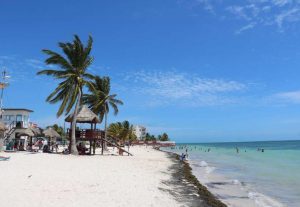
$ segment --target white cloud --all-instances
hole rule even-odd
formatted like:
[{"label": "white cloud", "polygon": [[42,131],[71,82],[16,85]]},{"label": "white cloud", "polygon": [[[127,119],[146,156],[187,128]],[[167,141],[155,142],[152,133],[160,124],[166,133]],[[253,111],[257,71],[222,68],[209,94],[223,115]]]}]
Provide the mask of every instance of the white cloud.
[{"label": "white cloud", "polygon": [[214,7],[211,1],[212,0],[197,0],[197,2],[203,5],[203,8],[211,13],[215,14]]},{"label": "white cloud", "polygon": [[246,9],[248,8],[246,7],[235,5],[234,5],[232,6],[227,7],[227,9],[225,10],[227,10],[238,18],[241,19],[250,20],[253,19],[249,16],[248,15]]},{"label": "white cloud", "polygon": [[247,25],[242,27],[235,32],[236,34],[240,34],[246,31],[254,28],[256,24],[255,22],[251,22],[251,23]]},{"label": "white cloud", "polygon": [[281,7],[293,2],[292,0],[274,0],[272,1],[274,5]]},{"label": "white cloud", "polygon": [[248,26],[247,28],[253,28],[253,22],[258,25],[265,26],[272,26],[277,27],[278,30],[282,32],[286,28],[284,24],[294,24],[300,22],[300,0],[251,0],[237,1],[234,3],[229,3],[228,1],[214,0],[194,0],[198,6],[201,5],[204,10],[213,10],[213,13],[217,16],[218,14],[222,20],[225,16],[227,20],[233,18]]},{"label": "white cloud", "polygon": [[275,94],[272,97],[276,99],[278,101],[285,103],[287,103],[300,104],[300,90],[298,91],[283,92]]},{"label": "white cloud", "polygon": [[275,21],[279,28],[281,29],[283,25],[284,22],[296,22],[300,20],[300,8],[291,8],[293,9],[286,10],[281,13],[280,14],[276,16]]},{"label": "white cloud", "polygon": [[220,79],[212,79],[204,78],[194,74],[179,73],[175,71],[163,72],[150,72],[140,71],[127,76],[125,80],[135,83],[134,91],[140,94],[146,95],[151,98],[148,104],[151,105],[166,105],[172,103],[194,106],[213,105],[221,105],[235,102],[235,97],[232,97],[232,93],[242,91],[246,89],[246,85],[235,81],[227,81]]}]

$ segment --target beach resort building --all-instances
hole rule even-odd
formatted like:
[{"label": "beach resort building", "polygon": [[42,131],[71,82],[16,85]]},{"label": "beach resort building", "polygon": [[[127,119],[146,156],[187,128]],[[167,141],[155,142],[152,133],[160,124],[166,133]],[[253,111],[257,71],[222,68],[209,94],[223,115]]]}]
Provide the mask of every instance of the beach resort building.
[{"label": "beach resort building", "polygon": [[137,126],[134,126],[133,130],[135,134],[136,135],[138,140],[143,140],[145,138],[146,134],[146,127],[139,125],[135,125]]},{"label": "beach resort building", "polygon": [[30,115],[33,111],[28,109],[16,108],[4,108],[3,111],[1,121],[8,127],[11,125],[13,127],[28,128],[30,125],[30,118],[29,120]]},{"label": "beach resort building", "polygon": [[30,121],[30,115],[33,111],[29,109],[19,108],[4,108],[2,112],[2,116],[0,118],[1,122],[5,124],[6,130],[4,134],[4,140],[6,144],[7,144],[12,141],[17,141],[18,146],[25,148],[26,142],[28,138],[28,137],[32,137],[34,135],[32,131],[33,130],[29,130],[32,124]]}]

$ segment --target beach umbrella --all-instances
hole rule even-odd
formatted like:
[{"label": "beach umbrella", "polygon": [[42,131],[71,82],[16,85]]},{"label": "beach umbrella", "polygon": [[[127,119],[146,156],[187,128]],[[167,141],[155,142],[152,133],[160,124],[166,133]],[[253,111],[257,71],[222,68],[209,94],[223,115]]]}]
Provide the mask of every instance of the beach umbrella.
[{"label": "beach umbrella", "polygon": [[44,136],[50,138],[60,138],[61,136],[52,128],[50,127],[46,129],[43,131]]},{"label": "beach umbrella", "polygon": [[3,122],[0,122],[0,132],[4,132],[7,128]]},{"label": "beach umbrella", "polygon": [[[78,123],[100,123],[100,121],[97,115],[93,112],[85,105],[84,105],[82,106],[81,106],[78,112],[78,113],[76,121]],[[67,122],[72,122],[73,114],[71,114],[64,120]]]},{"label": "beach umbrella", "polygon": [[15,134],[17,134],[19,136],[26,136],[33,137],[34,135],[34,133],[28,128],[24,129],[26,128],[17,128],[16,130],[15,128],[15,132],[14,130]]},{"label": "beach umbrella", "polygon": [[39,137],[43,136],[43,132],[41,128],[35,127],[29,127],[29,129],[33,132],[35,137]]},{"label": "beach umbrella", "polygon": [[[61,138],[61,136],[52,128],[50,127],[46,129],[43,131],[44,136],[50,139],[49,140],[48,146],[50,147],[51,145],[51,141],[54,137],[55,139],[57,138]],[[53,151],[53,148],[52,149]]]}]

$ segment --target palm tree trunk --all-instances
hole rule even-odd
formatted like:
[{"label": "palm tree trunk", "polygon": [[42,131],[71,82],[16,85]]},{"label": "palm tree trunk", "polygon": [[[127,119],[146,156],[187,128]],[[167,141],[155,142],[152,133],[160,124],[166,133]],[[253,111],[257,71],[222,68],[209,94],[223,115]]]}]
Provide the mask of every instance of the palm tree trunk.
[{"label": "palm tree trunk", "polygon": [[[105,133],[105,140],[107,140],[107,112],[105,112],[105,118],[104,116],[105,120],[105,125],[104,129]],[[102,142],[102,156],[103,154],[105,146],[106,147],[103,141]]]},{"label": "palm tree trunk", "polygon": [[72,120],[71,131],[72,129],[71,134],[70,151],[70,153],[74,155],[78,155],[79,154],[76,146],[76,121],[79,108],[79,107],[81,100],[82,93],[81,90],[79,90],[78,97],[75,107],[73,116]]}]

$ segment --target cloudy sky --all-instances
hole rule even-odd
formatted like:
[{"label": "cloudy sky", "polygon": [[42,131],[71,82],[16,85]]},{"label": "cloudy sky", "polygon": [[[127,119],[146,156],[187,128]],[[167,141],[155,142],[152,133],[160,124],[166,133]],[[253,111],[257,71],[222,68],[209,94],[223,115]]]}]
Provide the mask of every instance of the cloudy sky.
[{"label": "cloudy sky", "polygon": [[11,76],[10,85],[4,93],[4,106],[28,108],[34,110],[31,119],[42,127],[56,122],[63,124],[63,117],[56,118],[57,105],[51,105],[45,102],[45,98],[55,87],[58,82],[48,77],[36,76],[37,71],[46,68],[43,62],[46,58],[40,51],[45,48],[58,51],[57,42],[72,40],[72,35],[77,34],[85,41],[90,33],[94,39],[93,55],[95,60],[89,72],[100,75],[109,75],[112,80],[112,89],[125,103],[118,116],[109,115],[109,121],[122,121],[126,119],[135,124],[145,125],[152,134],[166,132],[177,142],[239,141],[300,139],[300,0],[245,0],[241,1],[221,0],[152,0],[80,1],[0,1],[0,69],[6,68]]}]

